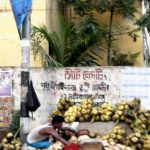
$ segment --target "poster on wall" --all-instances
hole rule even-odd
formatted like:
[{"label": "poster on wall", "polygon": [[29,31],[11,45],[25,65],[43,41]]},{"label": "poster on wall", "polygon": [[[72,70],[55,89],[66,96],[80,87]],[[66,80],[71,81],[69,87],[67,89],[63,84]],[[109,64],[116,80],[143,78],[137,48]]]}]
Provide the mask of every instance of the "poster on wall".
[{"label": "poster on wall", "polygon": [[1,71],[0,74],[0,97],[11,97],[12,95],[12,72],[6,71]]},{"label": "poster on wall", "polygon": [[11,97],[3,97],[5,98],[0,98],[0,128],[3,127],[8,127],[11,119],[11,115],[10,115],[12,111],[13,107],[14,99]]},{"label": "poster on wall", "polygon": [[125,69],[122,69],[121,74],[121,97],[124,99],[131,100],[135,98],[140,98],[142,103],[142,106],[149,109],[150,103],[150,68],[130,68],[126,67]]}]

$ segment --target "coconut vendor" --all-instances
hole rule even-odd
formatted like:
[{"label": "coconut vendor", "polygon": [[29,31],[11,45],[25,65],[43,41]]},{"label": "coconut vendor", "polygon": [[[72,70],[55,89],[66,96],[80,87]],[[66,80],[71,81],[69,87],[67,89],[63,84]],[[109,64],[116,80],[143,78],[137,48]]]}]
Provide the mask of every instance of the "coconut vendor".
[{"label": "coconut vendor", "polygon": [[50,147],[53,143],[54,138],[55,139],[66,145],[69,145],[70,143],[60,136],[56,131],[61,129],[63,125],[64,119],[62,116],[57,115],[53,117],[51,122],[50,122],[46,124],[40,125],[32,130],[28,135],[27,138],[27,144],[32,147],[37,148],[46,148]]}]

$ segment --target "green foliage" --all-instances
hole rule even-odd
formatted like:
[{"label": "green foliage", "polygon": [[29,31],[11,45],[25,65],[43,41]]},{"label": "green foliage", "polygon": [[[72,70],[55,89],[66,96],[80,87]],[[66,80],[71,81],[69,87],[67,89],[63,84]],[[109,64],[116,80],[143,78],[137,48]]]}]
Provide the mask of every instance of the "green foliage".
[{"label": "green foliage", "polygon": [[150,33],[150,0],[144,0],[144,4],[147,8],[146,13],[137,21],[137,25],[138,25],[142,28],[147,27],[147,28]]},{"label": "green foliage", "polygon": [[[119,14],[123,17],[128,17],[133,19],[134,15],[137,11],[134,5],[135,0],[60,0],[65,8],[69,5],[73,6],[76,13],[80,16],[85,16],[80,18],[79,23],[76,25],[69,21],[65,20],[61,16],[60,21],[61,29],[59,33],[54,32],[50,33],[46,27],[46,26],[37,27],[33,26],[32,30],[31,35],[32,42],[31,43],[34,56],[40,55],[44,66],[62,67],[63,66],[85,66],[102,65],[103,61],[104,55],[108,54],[108,64],[111,65],[112,58],[113,42],[119,38],[116,37],[123,34],[127,34],[132,37],[134,41],[136,41],[137,35],[134,33],[135,29],[131,32],[129,28],[121,27],[118,24],[114,29],[113,16]],[[93,10],[95,10],[99,13],[102,14],[106,12],[110,12],[109,25],[105,26],[99,23],[92,17]],[[49,53],[46,52],[41,45],[43,40],[47,40],[49,47]]]},{"label": "green foliage", "polygon": [[[78,41],[72,44],[71,48],[72,54],[70,55],[69,64],[75,66],[81,65],[85,66],[90,65],[90,66],[95,64],[96,65],[101,65],[102,63],[101,61],[103,57],[104,53],[102,53],[106,50],[100,46],[102,39],[104,39],[106,34],[106,30],[104,26],[100,26],[92,16],[86,16],[82,18],[82,19],[76,27],[77,30],[76,31],[75,39],[78,39]],[[93,59],[94,57],[95,59],[95,60]]]},{"label": "green foliage", "polygon": [[[53,54],[55,58],[55,55],[54,50],[56,50],[56,53],[59,52],[58,46],[56,42],[55,43],[57,34],[54,33],[56,32],[50,33],[49,32],[46,26],[44,25],[43,25],[39,27],[33,26],[32,25],[31,34],[31,45],[34,57],[35,60],[39,55],[42,61],[43,66],[53,66],[58,67],[62,65],[54,59],[52,58]],[[48,42],[51,55],[48,54],[42,46],[42,42],[45,40],[47,40],[47,42]]]},{"label": "green foliage", "polygon": [[121,53],[118,51],[114,51],[112,59],[112,64],[115,66],[133,66],[135,64],[136,60],[140,53],[140,52],[125,54]]},{"label": "green foliage", "polygon": [[[37,27],[33,26],[31,32],[31,44],[34,56],[37,57],[37,55],[40,55],[43,61],[42,61],[44,66],[58,67],[63,66],[77,66],[100,65],[102,64],[102,60],[104,53],[104,48],[100,48],[101,40],[105,38],[106,30],[104,26],[100,26],[95,19],[91,16],[84,16],[79,22],[78,24],[74,25],[72,22],[68,21],[61,17],[60,22],[61,28],[59,33],[53,32],[49,32],[46,26]],[[47,40],[49,47],[49,54],[44,50],[41,44],[42,44],[43,40]]]},{"label": "green foliage", "polygon": [[[61,1],[65,4],[71,5],[73,6],[76,13],[77,14],[81,16],[85,15],[86,14],[92,13],[93,10],[95,10],[99,13],[101,14],[106,12],[109,11],[113,11],[117,14],[122,14],[122,16],[127,17],[134,17],[134,13],[137,12],[136,8],[134,6],[135,0],[63,0]],[[63,5],[66,6],[68,5]]]},{"label": "green foliage", "polygon": [[75,13],[81,16],[87,15],[89,11],[91,11],[93,8],[93,4],[92,0],[62,0],[62,3],[65,8],[67,5],[72,5],[74,8]]},{"label": "green foliage", "polygon": [[142,28],[147,27],[147,28],[150,33],[150,10],[148,10],[137,22],[138,25]]},{"label": "green foliage", "polygon": [[12,116],[11,122],[9,127],[11,132],[12,132],[15,136],[16,132],[18,132],[17,136],[19,136],[19,132],[18,131],[20,127],[20,112],[18,109],[17,111],[13,111]]},{"label": "green foliage", "polygon": [[118,15],[116,14],[120,14],[124,17],[129,17],[133,18],[134,17],[134,13],[137,12],[136,8],[134,6],[135,0],[101,0],[95,7],[98,13],[99,12],[101,14],[107,11],[110,11],[108,12],[114,11],[115,14]]},{"label": "green foliage", "polygon": [[[126,17],[131,19],[135,19],[135,13],[139,13],[134,5],[136,0],[62,0],[66,5],[63,6],[67,6],[67,4],[73,6],[74,9],[77,15],[82,16],[86,14],[92,14],[94,9],[96,11],[100,14],[104,14],[102,13],[108,12],[110,13],[109,20],[109,25],[107,25],[107,29],[105,33],[105,40],[107,49],[107,53],[108,65],[112,65],[112,50],[114,49],[113,46],[113,42],[118,39],[117,36],[124,34],[126,34],[133,38],[133,39],[136,43],[137,34],[134,33],[139,30],[133,29],[133,31],[131,31],[129,30],[131,29],[123,27],[125,28],[123,30],[120,27],[117,23],[117,25],[114,29],[114,25],[115,27],[113,20],[115,15],[121,15],[122,17]],[[124,55],[121,55],[121,56],[126,58],[128,56]],[[128,63],[123,63],[126,64]]]}]

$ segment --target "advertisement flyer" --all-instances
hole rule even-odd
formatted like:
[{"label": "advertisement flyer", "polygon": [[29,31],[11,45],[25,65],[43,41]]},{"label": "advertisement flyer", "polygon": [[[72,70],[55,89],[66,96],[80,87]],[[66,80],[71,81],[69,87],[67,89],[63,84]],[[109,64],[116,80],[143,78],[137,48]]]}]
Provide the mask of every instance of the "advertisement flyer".
[{"label": "advertisement flyer", "polygon": [[0,74],[0,97],[8,97],[12,96],[12,72],[5,71],[1,71]]}]

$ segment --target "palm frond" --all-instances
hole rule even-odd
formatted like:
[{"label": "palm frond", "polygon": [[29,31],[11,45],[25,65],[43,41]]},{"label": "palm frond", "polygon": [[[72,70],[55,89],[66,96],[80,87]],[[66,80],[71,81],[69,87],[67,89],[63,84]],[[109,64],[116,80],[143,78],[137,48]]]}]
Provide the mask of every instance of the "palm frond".
[{"label": "palm frond", "polygon": [[67,20],[64,20],[66,19],[62,16],[60,16],[60,30],[59,34],[60,38],[60,43],[62,50],[62,54],[64,61],[63,61],[65,64],[66,60],[67,59],[69,58],[71,54],[70,49],[72,45],[71,44],[72,36],[73,38],[75,34],[75,30],[74,25],[71,21]]},{"label": "palm frond", "polygon": [[[61,49],[59,35],[58,37],[57,33],[53,32],[54,33],[50,33],[45,25],[43,25],[39,27],[34,26],[32,27],[32,31],[33,31],[37,34],[33,34],[35,37],[37,41],[36,43],[35,41],[35,40],[31,43],[35,43],[37,44],[37,46],[41,44],[42,43],[37,40],[41,38],[36,36],[37,35],[41,35],[43,41],[45,38],[48,43],[49,47],[49,52],[51,56],[52,57],[57,61],[61,63],[62,61],[62,51]],[[33,50],[33,52],[35,48],[36,50],[36,45],[34,45]]]},{"label": "palm frond", "polygon": [[77,33],[80,37],[86,38],[84,37],[87,35],[89,35],[93,33],[96,33],[100,26],[97,20],[91,15],[87,15],[82,18],[77,26],[77,30],[78,28]]},{"label": "palm frond", "polygon": [[[101,40],[102,39],[106,36],[107,32],[102,26],[100,27],[94,19],[90,16],[91,17],[86,17],[80,22],[76,26],[72,23],[61,18],[61,26],[59,34],[55,32],[50,33],[45,25],[39,27],[33,26],[32,29],[32,42],[33,52],[41,56],[42,61],[45,66],[76,66],[79,64],[77,63],[84,65],[96,65],[101,65],[102,63],[103,54],[103,50],[100,46]],[[48,42],[49,46],[49,54],[45,51],[41,44],[44,39]]]},{"label": "palm frond", "polygon": [[150,19],[149,21],[150,15],[150,10],[149,10],[137,21],[137,25],[138,25],[142,28],[147,27],[149,32],[150,30]]},{"label": "palm frond", "polygon": [[46,67],[61,67],[62,65],[54,59],[49,55],[48,55],[41,45],[38,45],[38,51],[37,56],[38,54],[41,58],[42,65]]},{"label": "palm frond", "polygon": [[70,59],[68,63],[73,64],[74,64],[79,57],[88,50],[89,47],[93,46],[97,46],[97,43],[100,43],[103,36],[104,35],[102,31],[101,33],[101,30],[97,30],[97,32],[95,33],[93,33],[89,35],[84,38],[80,38],[80,36],[77,40],[76,38],[76,42],[72,44],[71,54]]},{"label": "palm frond", "polygon": [[104,56],[106,53],[106,49],[100,46],[98,42],[97,44],[95,44],[88,48],[85,52],[81,54],[79,58],[75,60],[74,66],[79,66],[77,65],[82,66],[80,65],[86,66],[90,66],[88,65],[93,66],[99,66],[103,65]]}]

